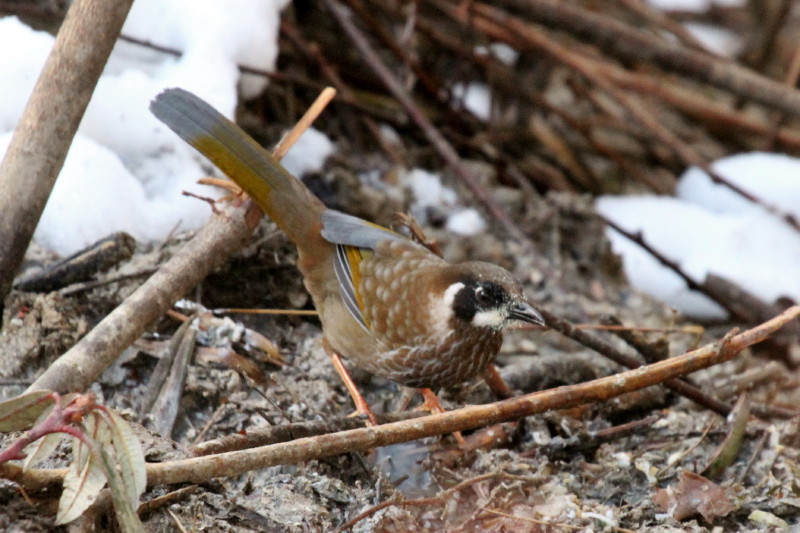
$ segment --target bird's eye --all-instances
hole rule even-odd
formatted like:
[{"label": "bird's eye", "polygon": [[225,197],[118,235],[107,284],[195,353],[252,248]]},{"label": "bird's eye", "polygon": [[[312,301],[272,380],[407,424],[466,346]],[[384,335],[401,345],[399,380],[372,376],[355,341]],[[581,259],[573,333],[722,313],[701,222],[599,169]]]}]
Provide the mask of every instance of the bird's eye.
[{"label": "bird's eye", "polygon": [[479,305],[487,305],[491,303],[492,297],[490,293],[481,286],[478,286],[475,291],[475,296],[477,301]]}]

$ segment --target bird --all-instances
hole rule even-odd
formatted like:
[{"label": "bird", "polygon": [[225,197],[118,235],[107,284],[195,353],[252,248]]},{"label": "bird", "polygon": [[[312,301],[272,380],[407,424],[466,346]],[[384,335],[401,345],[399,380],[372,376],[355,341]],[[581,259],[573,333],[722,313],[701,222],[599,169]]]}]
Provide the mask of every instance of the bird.
[{"label": "bird", "polygon": [[366,415],[373,425],[377,420],[347,374],[341,358],[368,372],[405,386],[420,389],[429,408],[441,410],[433,391],[465,382],[483,373],[500,351],[504,330],[516,323],[545,325],[541,314],[524,298],[521,284],[509,271],[497,265],[478,261],[449,263],[422,244],[387,228],[328,207],[299,179],[285,170],[272,154],[201,98],[181,88],[169,88],[158,94],[150,104],[152,114],[202,154],[250,196],[298,248],[297,265],[322,325],[323,345],[350,392],[358,412]]}]

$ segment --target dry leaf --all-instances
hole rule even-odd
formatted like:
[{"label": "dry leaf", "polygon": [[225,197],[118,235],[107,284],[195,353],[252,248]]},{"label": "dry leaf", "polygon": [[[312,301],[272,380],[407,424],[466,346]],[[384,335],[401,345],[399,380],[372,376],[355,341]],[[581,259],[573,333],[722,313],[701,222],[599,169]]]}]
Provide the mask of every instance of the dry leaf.
[{"label": "dry leaf", "polygon": [[700,514],[706,521],[711,522],[716,518],[725,516],[733,510],[735,506],[719,486],[700,475],[687,471],[682,471],[677,487],[671,486],[657,491],[652,500],[665,511],[670,513],[677,520],[683,520]]}]

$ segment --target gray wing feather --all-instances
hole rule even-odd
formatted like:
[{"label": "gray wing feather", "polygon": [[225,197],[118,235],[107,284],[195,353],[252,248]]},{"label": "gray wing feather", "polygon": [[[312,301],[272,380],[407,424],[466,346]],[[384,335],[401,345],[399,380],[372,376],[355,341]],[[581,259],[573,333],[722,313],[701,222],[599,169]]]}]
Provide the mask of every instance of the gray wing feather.
[{"label": "gray wing feather", "polygon": [[336,248],[337,253],[334,259],[334,265],[335,273],[339,282],[342,297],[346,308],[350,313],[365,330],[370,332],[364,320],[356,299],[350,266],[347,259],[344,245],[337,245]]},{"label": "gray wing feather", "polygon": [[359,218],[332,210],[325,210],[322,215],[323,228],[321,234],[324,239],[331,243],[369,249],[373,249],[378,241],[395,240],[408,242],[407,238],[388,229],[371,224]]}]

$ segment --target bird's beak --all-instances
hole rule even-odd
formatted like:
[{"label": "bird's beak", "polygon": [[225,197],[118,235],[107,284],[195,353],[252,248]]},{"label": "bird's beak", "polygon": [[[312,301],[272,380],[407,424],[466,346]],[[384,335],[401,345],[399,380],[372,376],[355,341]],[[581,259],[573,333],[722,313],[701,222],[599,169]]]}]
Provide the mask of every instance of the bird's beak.
[{"label": "bird's beak", "polygon": [[539,312],[535,310],[532,306],[525,302],[515,302],[510,308],[509,318],[522,321],[527,323],[544,326],[545,323],[544,319]]}]

